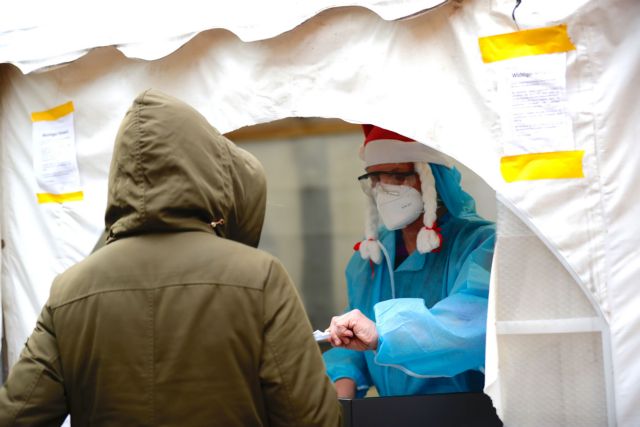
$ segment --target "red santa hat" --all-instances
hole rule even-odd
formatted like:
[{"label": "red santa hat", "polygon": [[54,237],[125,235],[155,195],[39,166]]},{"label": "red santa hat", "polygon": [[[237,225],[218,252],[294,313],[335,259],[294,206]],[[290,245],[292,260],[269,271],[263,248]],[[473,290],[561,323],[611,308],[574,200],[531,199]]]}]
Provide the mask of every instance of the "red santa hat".
[{"label": "red santa hat", "polygon": [[[360,157],[365,161],[365,167],[388,163],[403,163],[412,162],[421,182],[421,190],[424,206],[423,221],[424,225],[417,236],[417,250],[421,253],[438,251],[441,244],[442,238],[436,223],[437,196],[434,178],[429,163],[433,163],[451,167],[452,163],[448,157],[421,143],[397,133],[372,125],[363,125],[365,140],[360,149]],[[363,259],[369,259],[377,264],[383,261],[380,246],[378,242],[378,212],[373,192],[365,187],[365,193],[368,199],[367,211],[365,215],[365,240],[356,245]]]},{"label": "red santa hat", "polygon": [[453,164],[450,158],[424,144],[392,131],[369,124],[362,125],[365,137],[363,145],[360,148],[360,156],[365,162],[365,167],[387,163],[393,163],[418,162],[440,164],[449,167]]}]

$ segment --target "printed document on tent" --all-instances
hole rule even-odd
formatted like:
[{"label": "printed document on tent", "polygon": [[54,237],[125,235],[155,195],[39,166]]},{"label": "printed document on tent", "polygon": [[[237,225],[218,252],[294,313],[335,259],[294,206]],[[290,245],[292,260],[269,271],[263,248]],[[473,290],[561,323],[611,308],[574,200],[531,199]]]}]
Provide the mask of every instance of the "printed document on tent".
[{"label": "printed document on tent", "polygon": [[497,106],[501,121],[503,154],[500,164],[501,173],[506,182],[529,180],[585,178],[582,163],[584,150],[576,150],[571,119],[568,113],[566,79],[567,54],[576,50],[564,23],[550,27],[531,29],[479,38],[479,46],[483,62],[494,64],[493,69],[497,76],[498,96]]},{"label": "printed document on tent", "polygon": [[502,67],[499,83],[499,88],[502,105],[501,112],[502,127],[504,134],[504,143],[503,148],[505,156],[529,153],[568,151],[575,150],[571,121],[567,111],[566,76],[566,52],[509,59],[498,64]]},{"label": "printed document on tent", "polygon": [[46,111],[32,113],[32,131],[34,168],[37,184],[37,195],[39,203],[62,202],[76,200],[82,200],[83,196],[81,189],[79,171],[77,163],[74,128],[73,104],[69,102]]}]

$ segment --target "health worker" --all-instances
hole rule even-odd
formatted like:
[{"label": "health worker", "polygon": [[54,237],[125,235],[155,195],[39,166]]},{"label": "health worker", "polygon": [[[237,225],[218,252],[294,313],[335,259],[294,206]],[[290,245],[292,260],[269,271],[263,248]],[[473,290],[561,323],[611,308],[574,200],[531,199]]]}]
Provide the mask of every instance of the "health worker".
[{"label": "health worker", "polygon": [[368,200],[364,240],[358,244],[346,270],[348,312],[333,318],[329,330],[334,348],[323,354],[328,374],[341,398],[363,397],[373,385],[381,396],[481,391],[484,384],[483,368],[484,364],[488,289],[495,239],[495,225],[476,214],[474,199],[460,187],[460,174],[447,157],[419,142],[374,125],[364,125],[365,140],[360,152],[365,164],[366,173],[358,178]]}]

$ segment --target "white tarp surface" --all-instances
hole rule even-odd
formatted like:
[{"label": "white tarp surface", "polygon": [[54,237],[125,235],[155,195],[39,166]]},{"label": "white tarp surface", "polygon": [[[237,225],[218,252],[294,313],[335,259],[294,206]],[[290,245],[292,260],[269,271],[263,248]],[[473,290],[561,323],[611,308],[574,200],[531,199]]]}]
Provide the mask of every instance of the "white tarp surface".
[{"label": "white tarp surface", "polygon": [[235,0],[231,2],[204,2],[197,0],[187,0],[172,2],[112,0],[107,7],[97,8],[95,4],[80,0],[68,0],[56,3],[27,0],[4,5],[0,21],[0,62],[13,63],[26,73],[42,68],[74,60],[84,55],[93,47],[116,45],[127,56],[150,60],[158,59],[174,51],[201,31],[212,29],[226,29],[245,42],[267,39],[288,31],[325,10],[344,7],[355,6],[367,8],[386,20],[393,20],[415,15],[444,3],[447,0],[406,0],[400,1],[378,0],[317,0],[310,2],[295,0],[282,0],[267,2],[252,0]]},{"label": "white tarp surface", "polygon": [[[637,291],[640,196],[637,192],[640,124],[640,3],[634,0],[550,1],[524,2],[515,14],[522,29],[565,23],[576,49],[567,62],[567,107],[573,126],[574,149],[584,151],[584,178],[504,183],[498,168],[503,149],[496,73],[479,58],[478,37],[516,31],[511,14],[515,2],[503,0],[470,1],[450,3],[410,20],[386,21],[427,9],[431,2],[372,2],[366,7],[327,9],[328,4],[302,12],[291,2],[291,13],[265,14],[262,2],[239,2],[243,7],[225,18],[234,24],[212,26],[226,29],[197,32],[211,26],[203,23],[201,15],[182,5],[181,19],[157,20],[177,30],[159,34],[160,25],[152,23],[147,38],[115,39],[114,34],[128,35],[135,13],[123,13],[123,32],[100,14],[90,20],[100,29],[91,44],[61,46],[58,52],[38,52],[30,36],[46,37],[55,18],[69,24],[69,19],[50,9],[1,33],[0,60],[17,64],[25,72],[80,57],[68,66],[25,76],[17,68],[6,71],[1,88],[2,212],[3,257],[2,292],[10,361],[14,361],[45,300],[52,277],[88,253],[101,227],[106,194],[106,179],[113,138],[120,120],[136,93],[153,86],[196,106],[222,133],[248,125],[290,116],[338,117],[356,123],[374,123],[429,143],[470,167],[496,189],[541,236],[602,313],[610,327],[615,391],[615,414],[618,425],[640,426],[640,395],[640,310],[640,295]],[[35,203],[30,114],[68,102],[74,101],[77,153],[85,201],[58,205]],[[93,34],[90,27],[64,26],[70,34],[58,36],[77,43]],[[259,23],[258,17],[270,23],[249,34],[234,23]],[[3,31],[10,17],[24,17],[27,3],[16,6],[19,13],[3,15]],[[146,60],[166,56],[151,62],[128,59],[121,54]],[[91,46],[122,45],[95,49],[82,56]],[[131,10],[132,4],[119,8],[109,5],[110,10]],[[179,50],[167,55],[190,38]]]}]

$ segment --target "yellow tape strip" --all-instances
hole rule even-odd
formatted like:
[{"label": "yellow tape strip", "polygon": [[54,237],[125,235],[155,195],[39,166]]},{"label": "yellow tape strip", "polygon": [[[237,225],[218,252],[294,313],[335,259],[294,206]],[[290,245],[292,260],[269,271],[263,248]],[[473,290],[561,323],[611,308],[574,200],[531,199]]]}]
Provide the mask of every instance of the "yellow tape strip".
[{"label": "yellow tape strip", "polygon": [[566,23],[558,26],[528,30],[479,38],[479,43],[483,61],[487,63],[520,57],[527,56],[565,52],[576,49],[568,36]]},{"label": "yellow tape strip", "polygon": [[45,121],[53,121],[58,119],[74,111],[72,100],[66,103],[55,107],[49,110],[40,112],[35,112],[31,114],[31,118],[32,122]]},{"label": "yellow tape strip", "polygon": [[38,204],[49,203],[62,203],[72,201],[79,201],[83,200],[84,196],[82,191],[77,192],[67,193],[61,194],[39,193],[37,194]]},{"label": "yellow tape strip", "polygon": [[510,182],[528,180],[549,179],[584,178],[582,162],[584,151],[579,150],[577,151],[569,151],[527,154],[502,157],[500,167],[502,175],[506,182]]}]

